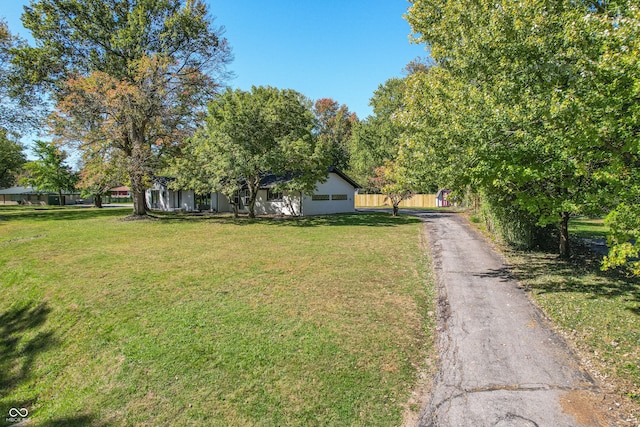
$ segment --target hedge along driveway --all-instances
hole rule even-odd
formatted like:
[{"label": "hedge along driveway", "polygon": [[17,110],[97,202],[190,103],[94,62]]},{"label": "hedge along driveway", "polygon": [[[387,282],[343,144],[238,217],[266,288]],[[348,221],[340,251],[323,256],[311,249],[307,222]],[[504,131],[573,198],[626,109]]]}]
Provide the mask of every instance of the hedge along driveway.
[{"label": "hedge along driveway", "polygon": [[0,302],[1,330],[0,407],[27,407],[34,425],[161,425],[165,424],[222,425],[397,425],[432,343],[432,291],[421,246],[422,226],[417,219],[379,214],[347,215],[289,220],[242,220],[172,216],[153,221],[119,221],[129,210],[36,210],[2,209],[0,213],[0,288],[4,297]]}]

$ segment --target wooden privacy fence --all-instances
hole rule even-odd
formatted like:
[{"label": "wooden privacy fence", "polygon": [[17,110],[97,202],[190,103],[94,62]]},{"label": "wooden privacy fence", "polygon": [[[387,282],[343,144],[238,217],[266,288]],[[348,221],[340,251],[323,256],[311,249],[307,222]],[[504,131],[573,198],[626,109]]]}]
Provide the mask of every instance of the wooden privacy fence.
[{"label": "wooden privacy fence", "polygon": [[[390,200],[385,200],[387,196],[380,194],[355,194],[355,207],[370,207],[391,206]],[[412,198],[402,201],[399,206],[402,207],[431,208],[436,207],[436,194],[415,194]]]}]

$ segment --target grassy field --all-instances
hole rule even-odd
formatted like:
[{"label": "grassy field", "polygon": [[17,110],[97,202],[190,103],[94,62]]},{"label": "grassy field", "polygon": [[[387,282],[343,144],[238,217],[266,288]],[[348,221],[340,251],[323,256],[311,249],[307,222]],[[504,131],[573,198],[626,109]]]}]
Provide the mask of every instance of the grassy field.
[{"label": "grassy field", "polygon": [[580,218],[572,218],[570,221],[569,231],[571,236],[582,238],[599,238],[606,239],[606,234],[608,230],[604,223],[603,219],[597,218],[596,219],[579,217]]},{"label": "grassy field", "polygon": [[[537,252],[506,251],[509,260],[514,267],[516,276],[530,291],[537,304],[546,312],[577,351],[591,371],[606,384],[611,384],[614,392],[620,398],[615,402],[624,405],[624,412],[640,418],[640,280],[625,276],[624,272],[600,272],[600,258],[584,249],[577,249],[570,263],[559,260],[557,255]],[[606,232],[601,220],[577,219],[570,222],[570,235],[585,238],[603,238]]]},{"label": "grassy field", "polygon": [[0,412],[0,426],[10,408],[27,408],[32,426],[132,425],[399,425],[419,370],[428,369],[428,357],[432,354],[433,296],[422,245],[422,226],[416,219],[379,214],[345,215],[289,220],[168,216],[157,220],[121,221],[131,209],[46,209],[0,208]]}]

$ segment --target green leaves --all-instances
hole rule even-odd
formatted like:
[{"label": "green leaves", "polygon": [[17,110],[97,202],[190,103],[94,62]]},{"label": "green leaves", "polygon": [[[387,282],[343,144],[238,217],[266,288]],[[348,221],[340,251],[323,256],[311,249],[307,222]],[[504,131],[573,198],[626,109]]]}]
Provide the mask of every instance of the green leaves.
[{"label": "green leaves", "polygon": [[[33,0],[23,17],[25,27],[31,31],[37,47],[19,49],[14,61],[21,69],[26,81],[37,87],[49,90],[57,104],[53,120],[54,132],[59,142],[75,145],[89,154],[103,151],[118,150],[122,163],[126,166],[133,195],[135,214],[145,214],[144,192],[149,177],[158,171],[166,157],[174,156],[202,119],[206,102],[215,95],[226,76],[226,66],[231,60],[231,52],[222,30],[213,26],[205,3],[201,0]],[[109,169],[96,167],[88,170],[98,171]]]},{"label": "green leaves", "polygon": [[26,160],[22,145],[18,142],[11,140],[6,131],[0,128],[0,188],[10,187],[15,183],[16,177],[21,170]]},{"label": "green leaves", "polygon": [[331,164],[339,169],[344,170],[348,168],[349,164],[349,140],[351,137],[353,128],[358,121],[356,114],[349,111],[346,105],[339,105],[337,101],[327,98],[316,100],[313,109],[316,119],[316,134],[322,144],[326,145],[332,159]]},{"label": "green leaves", "polygon": [[608,242],[611,248],[609,254],[604,258],[603,267],[605,270],[621,266],[626,266],[633,275],[640,276],[640,262],[638,258],[640,254],[640,210],[637,204],[629,205],[623,202],[618,205],[613,211],[609,213],[605,220],[605,224],[609,227],[610,231],[608,238]]},{"label": "green leaves", "polygon": [[407,107],[399,119],[412,130],[407,133],[405,157],[423,165],[422,175],[436,176],[440,185],[462,191],[481,192],[497,210],[513,214],[513,207],[529,222],[541,226],[556,222],[563,211],[578,214],[598,214],[624,200],[633,200],[638,196],[630,191],[638,165],[639,127],[638,114],[638,39],[640,24],[638,9],[629,1],[610,3],[528,0],[516,2],[462,1],[430,1],[414,0],[407,17],[414,31],[416,40],[427,43],[438,66],[410,77],[406,92]]},{"label": "green leaves", "polygon": [[297,92],[289,89],[282,90],[270,87],[253,87],[251,91],[233,90],[229,89],[210,103],[206,125],[189,142],[185,150],[185,158],[174,161],[170,171],[178,177],[174,185],[183,188],[196,188],[203,192],[221,191],[231,199],[234,193],[243,187],[249,190],[249,208],[251,217],[261,178],[268,173],[279,175],[292,175],[294,179],[281,189],[312,192],[317,181],[326,177],[330,159],[324,145],[317,142],[312,133],[315,123],[310,101]]},{"label": "green leaves", "polygon": [[[77,176],[68,165],[64,163],[67,157],[66,153],[62,151],[54,144],[41,141],[36,141],[33,150],[38,158],[37,160],[26,163],[24,167],[28,174],[24,181],[26,184],[36,187],[39,191],[52,192],[59,192],[73,190],[78,180]],[[61,198],[60,203],[63,203]]]}]

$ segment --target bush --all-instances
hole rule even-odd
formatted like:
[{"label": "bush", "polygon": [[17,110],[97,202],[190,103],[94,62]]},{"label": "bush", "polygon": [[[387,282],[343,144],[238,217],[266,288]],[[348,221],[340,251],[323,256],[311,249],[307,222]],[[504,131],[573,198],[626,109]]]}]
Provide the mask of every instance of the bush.
[{"label": "bush", "polygon": [[484,196],[479,198],[480,201],[478,211],[479,218],[485,223],[488,230],[499,237],[506,243],[519,249],[534,249],[534,248],[546,250],[553,249],[557,241],[557,230],[555,226],[551,225],[542,227],[537,224],[537,218],[520,208],[512,200],[493,198]]}]

